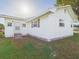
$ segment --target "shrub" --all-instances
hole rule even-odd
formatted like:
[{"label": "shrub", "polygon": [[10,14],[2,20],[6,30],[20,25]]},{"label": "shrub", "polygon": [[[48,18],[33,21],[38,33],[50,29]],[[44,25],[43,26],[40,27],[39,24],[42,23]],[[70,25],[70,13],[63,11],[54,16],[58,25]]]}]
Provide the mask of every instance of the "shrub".
[{"label": "shrub", "polygon": [[4,32],[0,32],[0,37],[4,37]]},{"label": "shrub", "polygon": [[4,37],[4,25],[2,24],[0,24],[0,37]]}]

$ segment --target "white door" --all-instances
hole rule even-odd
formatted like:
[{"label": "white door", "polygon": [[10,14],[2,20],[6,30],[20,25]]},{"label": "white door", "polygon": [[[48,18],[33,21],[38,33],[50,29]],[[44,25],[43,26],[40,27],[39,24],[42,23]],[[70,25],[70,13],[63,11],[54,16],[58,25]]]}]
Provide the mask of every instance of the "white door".
[{"label": "white door", "polygon": [[21,33],[21,29],[20,26],[15,26],[15,34],[20,34]]}]

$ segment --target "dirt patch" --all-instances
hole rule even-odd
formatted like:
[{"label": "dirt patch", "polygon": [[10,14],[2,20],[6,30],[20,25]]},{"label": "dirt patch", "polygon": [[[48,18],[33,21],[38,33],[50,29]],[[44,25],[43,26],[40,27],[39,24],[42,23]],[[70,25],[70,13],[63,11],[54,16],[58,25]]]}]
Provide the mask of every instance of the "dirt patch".
[{"label": "dirt patch", "polygon": [[21,48],[19,47],[23,47],[25,44],[31,43],[38,47],[40,47],[44,45],[45,44],[47,44],[47,42],[35,37],[29,36],[22,36],[24,37],[16,38],[12,38],[12,42],[15,46]]}]

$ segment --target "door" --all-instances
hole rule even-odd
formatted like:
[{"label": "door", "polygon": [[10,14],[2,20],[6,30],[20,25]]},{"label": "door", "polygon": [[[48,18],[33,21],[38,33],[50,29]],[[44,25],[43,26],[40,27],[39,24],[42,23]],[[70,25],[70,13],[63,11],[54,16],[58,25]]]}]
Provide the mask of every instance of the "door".
[{"label": "door", "polygon": [[15,26],[15,33],[20,33],[20,26]]},{"label": "door", "polygon": [[21,37],[22,36],[21,31],[21,30],[20,26],[15,26],[15,32],[14,36],[17,37]]}]

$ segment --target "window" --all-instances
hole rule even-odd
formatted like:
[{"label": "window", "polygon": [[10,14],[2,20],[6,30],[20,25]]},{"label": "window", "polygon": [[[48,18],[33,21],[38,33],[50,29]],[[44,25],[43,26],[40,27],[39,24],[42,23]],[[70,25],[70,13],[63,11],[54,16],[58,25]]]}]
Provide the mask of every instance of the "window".
[{"label": "window", "polygon": [[64,22],[61,18],[59,21],[59,25],[60,27],[64,27],[65,25],[64,26]]},{"label": "window", "polygon": [[20,30],[20,28],[21,27],[17,26],[16,25],[15,30]]},{"label": "window", "polygon": [[32,21],[32,25],[31,23],[32,28],[35,27],[40,27],[40,19],[39,19],[35,21]]},{"label": "window", "polygon": [[64,9],[64,13],[66,13],[66,9]]},{"label": "window", "polygon": [[40,19],[38,19],[38,27],[40,27]]},{"label": "window", "polygon": [[72,23],[71,25],[71,29],[73,27]]},{"label": "window", "polygon": [[59,23],[60,28],[61,27],[64,27],[64,23]]},{"label": "window", "polygon": [[12,26],[12,23],[8,22],[8,26]]},{"label": "window", "polygon": [[23,24],[23,27],[26,27],[26,24]]}]

